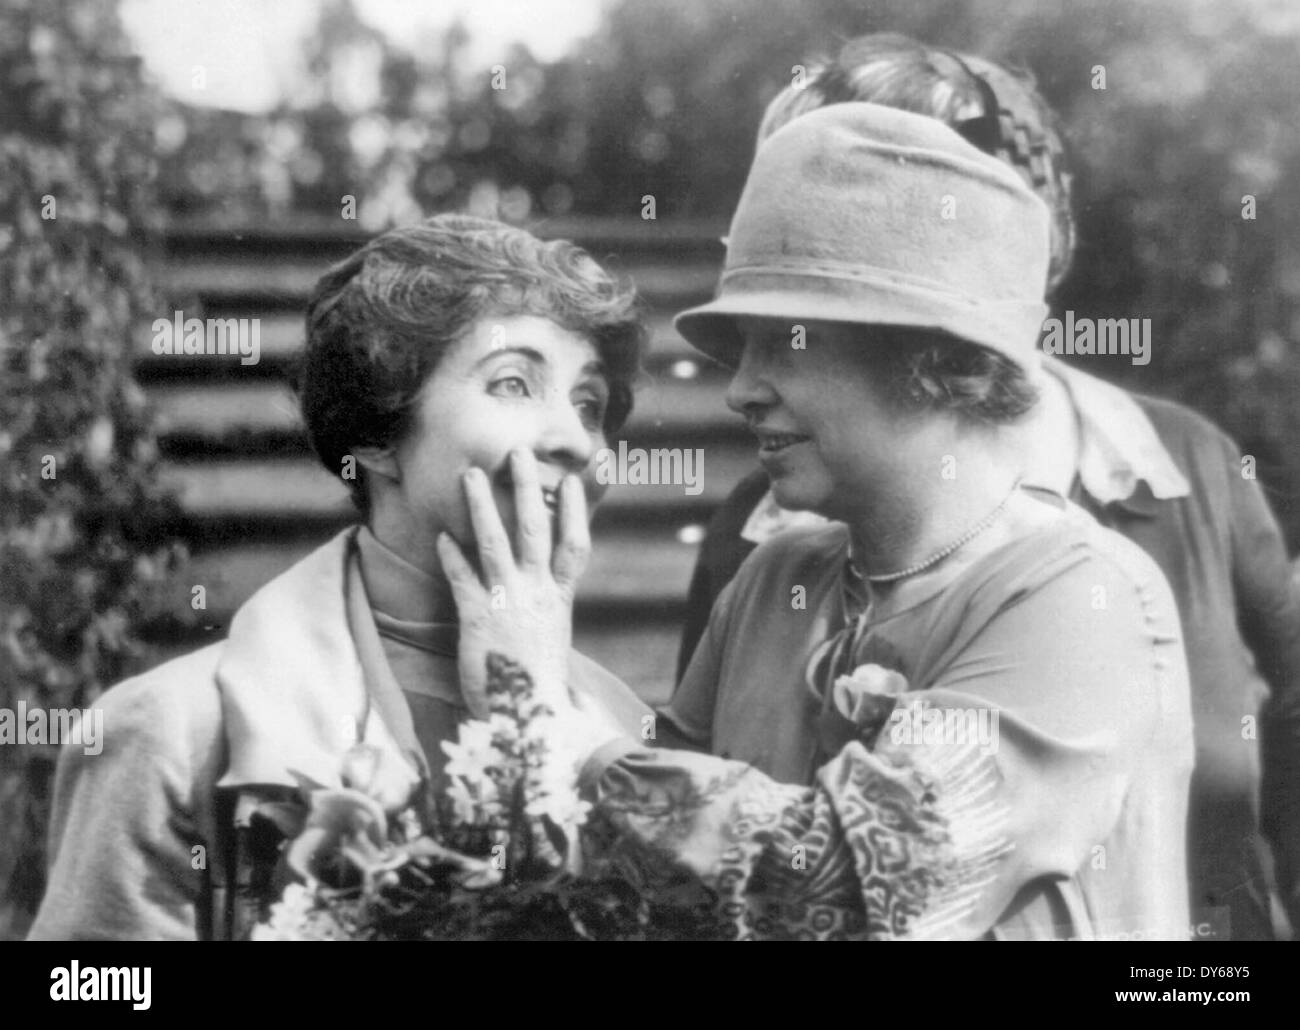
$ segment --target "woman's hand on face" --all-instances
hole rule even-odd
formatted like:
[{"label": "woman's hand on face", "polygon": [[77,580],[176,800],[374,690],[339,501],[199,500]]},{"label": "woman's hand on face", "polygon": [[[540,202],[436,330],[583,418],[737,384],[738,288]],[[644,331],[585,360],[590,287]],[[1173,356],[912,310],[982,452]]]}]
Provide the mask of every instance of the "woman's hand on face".
[{"label": "woman's hand on face", "polygon": [[584,493],[578,476],[566,475],[559,489],[559,530],[553,543],[551,522],[542,495],[535,455],[521,448],[510,455],[517,526],[515,548],[511,546],[494,501],[488,477],[482,469],[472,467],[463,476],[463,485],[477,545],[479,574],[450,534],[440,534],[437,545],[442,567],[451,586],[459,617],[459,671],[462,694],[473,716],[487,716],[486,659],[489,652],[501,653],[526,667],[539,694],[566,705],[566,685],[575,589],[591,552]]}]

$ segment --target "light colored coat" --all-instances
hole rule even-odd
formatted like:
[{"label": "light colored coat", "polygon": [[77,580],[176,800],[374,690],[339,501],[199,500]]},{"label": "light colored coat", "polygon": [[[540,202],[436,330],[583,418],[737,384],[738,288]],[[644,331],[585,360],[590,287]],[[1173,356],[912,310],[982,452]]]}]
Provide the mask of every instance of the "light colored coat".
[{"label": "light colored coat", "polygon": [[[195,939],[208,901],[208,868],[220,858],[211,852],[218,837],[217,789],[267,785],[296,786],[298,773],[326,785],[338,785],[343,754],[359,740],[397,752],[403,728],[389,726],[371,701],[357,636],[376,632],[370,619],[349,619],[349,591],[357,587],[350,559],[352,530],[346,530],[263,587],[234,614],[227,639],[164,664],[105,693],[98,703],[103,712],[103,751],[92,756],[70,748],[62,753],[55,782],[48,889],[29,935],[31,939]],[[638,734],[642,714],[649,711],[622,682],[576,651],[571,655],[571,688],[600,702],[629,734]]]}]

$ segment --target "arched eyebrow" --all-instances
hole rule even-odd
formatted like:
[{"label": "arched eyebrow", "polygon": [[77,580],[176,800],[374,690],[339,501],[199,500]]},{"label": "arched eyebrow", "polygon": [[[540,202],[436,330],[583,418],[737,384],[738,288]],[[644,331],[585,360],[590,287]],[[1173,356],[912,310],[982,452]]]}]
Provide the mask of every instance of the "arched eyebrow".
[{"label": "arched eyebrow", "polygon": [[[546,356],[534,348],[525,346],[505,347],[494,350],[480,358],[475,364],[475,369],[487,362],[505,355],[512,354],[520,356],[533,363],[544,365],[549,364]],[[596,359],[585,364],[581,370],[582,375],[609,378],[608,367],[602,360]]]},{"label": "arched eyebrow", "polygon": [[534,363],[544,365],[549,363],[543,354],[534,348],[522,346],[504,347],[493,350],[479,359],[475,364],[475,368],[504,355],[514,354],[521,356]]}]

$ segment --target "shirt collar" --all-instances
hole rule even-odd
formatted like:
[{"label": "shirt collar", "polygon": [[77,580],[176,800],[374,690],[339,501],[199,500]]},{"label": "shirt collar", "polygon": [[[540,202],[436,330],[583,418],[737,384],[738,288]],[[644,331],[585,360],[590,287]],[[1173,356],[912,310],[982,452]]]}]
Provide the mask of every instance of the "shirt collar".
[{"label": "shirt collar", "polygon": [[770,487],[749,516],[740,533],[741,538],[759,545],[784,531],[799,528],[817,528],[829,524],[829,520],[812,512],[788,510],[778,506]]},{"label": "shirt collar", "polygon": [[368,527],[363,525],[357,530],[356,543],[362,576],[371,607],[378,613],[397,622],[413,624],[440,624],[454,623],[454,617],[449,619],[446,614],[454,611],[449,588],[444,580],[418,567],[378,539]]},{"label": "shirt collar", "polygon": [[1058,378],[1068,391],[1077,414],[1081,433],[1078,478],[1083,490],[1100,505],[1122,502],[1139,502],[1145,499],[1166,500],[1188,496],[1189,484],[1160,439],[1148,416],[1130,394],[1116,386],[1077,370],[1050,356],[1044,356],[1044,369]]}]

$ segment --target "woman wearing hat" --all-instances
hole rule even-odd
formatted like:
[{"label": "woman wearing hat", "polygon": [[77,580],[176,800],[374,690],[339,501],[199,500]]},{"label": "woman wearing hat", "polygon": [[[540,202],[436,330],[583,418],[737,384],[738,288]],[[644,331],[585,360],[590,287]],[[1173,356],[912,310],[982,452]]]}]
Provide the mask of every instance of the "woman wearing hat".
[{"label": "woman wearing hat", "polygon": [[838,520],[842,525],[777,537],[759,548],[720,597],[692,663],[665,714],[687,739],[789,781],[806,781],[833,744],[834,716],[853,717],[835,690],[836,678],[866,664],[897,672],[927,704],[959,712],[997,711],[1001,744],[978,763],[999,780],[1014,828],[1007,893],[988,898],[986,930],[1026,936],[1186,934],[1185,815],[1192,752],[1187,679],[1177,612],[1164,576],[1141,550],[1053,495],[1021,489],[1022,459],[1014,426],[1036,403],[1036,350],[1049,257],[1048,210],[1012,171],[933,119],[869,104],[843,104],[810,113],[779,130],[760,149],[735,217],[718,300],[677,320],[688,341],[737,368],[726,399],[752,426],[778,503]]},{"label": "woman wearing hat", "polygon": [[[780,535],[759,547],[720,597],[679,690],[656,726],[658,742],[681,741],[714,754],[641,750],[612,732],[583,768],[600,819],[613,826],[617,855],[654,855],[661,881],[695,877],[740,935],[1001,938],[1184,938],[1188,931],[1185,830],[1192,748],[1187,675],[1176,607],[1165,579],[1143,551],[1053,494],[1023,489],[1014,425],[1035,405],[1036,347],[1048,261],[1048,210],[1014,173],[936,120],[870,104],[841,104],[792,121],[760,146],[731,228],[718,299],[677,319],[687,340],[736,369],[727,400],[750,424],[779,503],[834,519],[837,524]],[[485,591],[465,562],[446,562],[459,606],[483,610],[461,624],[463,655],[495,646],[466,634],[490,633]],[[498,649],[529,662],[528,634],[497,634]]]},{"label": "woman wearing hat", "polygon": [[[1175,593],[1187,647],[1197,753],[1189,804],[1189,900],[1198,937],[1272,938],[1267,831],[1292,924],[1300,927],[1300,703],[1300,595],[1291,581],[1285,542],[1259,483],[1241,474],[1241,449],[1207,419],[1172,401],[1134,394],[1047,356],[1039,383],[1041,400],[1021,422],[1026,483],[1054,490],[1137,544],[1156,560]],[[955,54],[900,35],[882,32],[848,42],[835,59],[811,67],[806,85],[786,89],[769,104],[759,131],[760,141],[807,112],[840,102],[873,102],[934,117],[1013,169],[1047,204],[1052,215],[1047,296],[1052,295],[1069,272],[1075,243],[1070,166],[1053,114],[1030,80],[982,58]],[[745,478],[715,513],[692,580],[678,673],[679,679],[705,629],[714,600],[756,545],[794,526],[821,525],[825,520],[807,510],[790,511],[779,506],[762,468]],[[1260,737],[1242,730],[1258,718]]]}]

